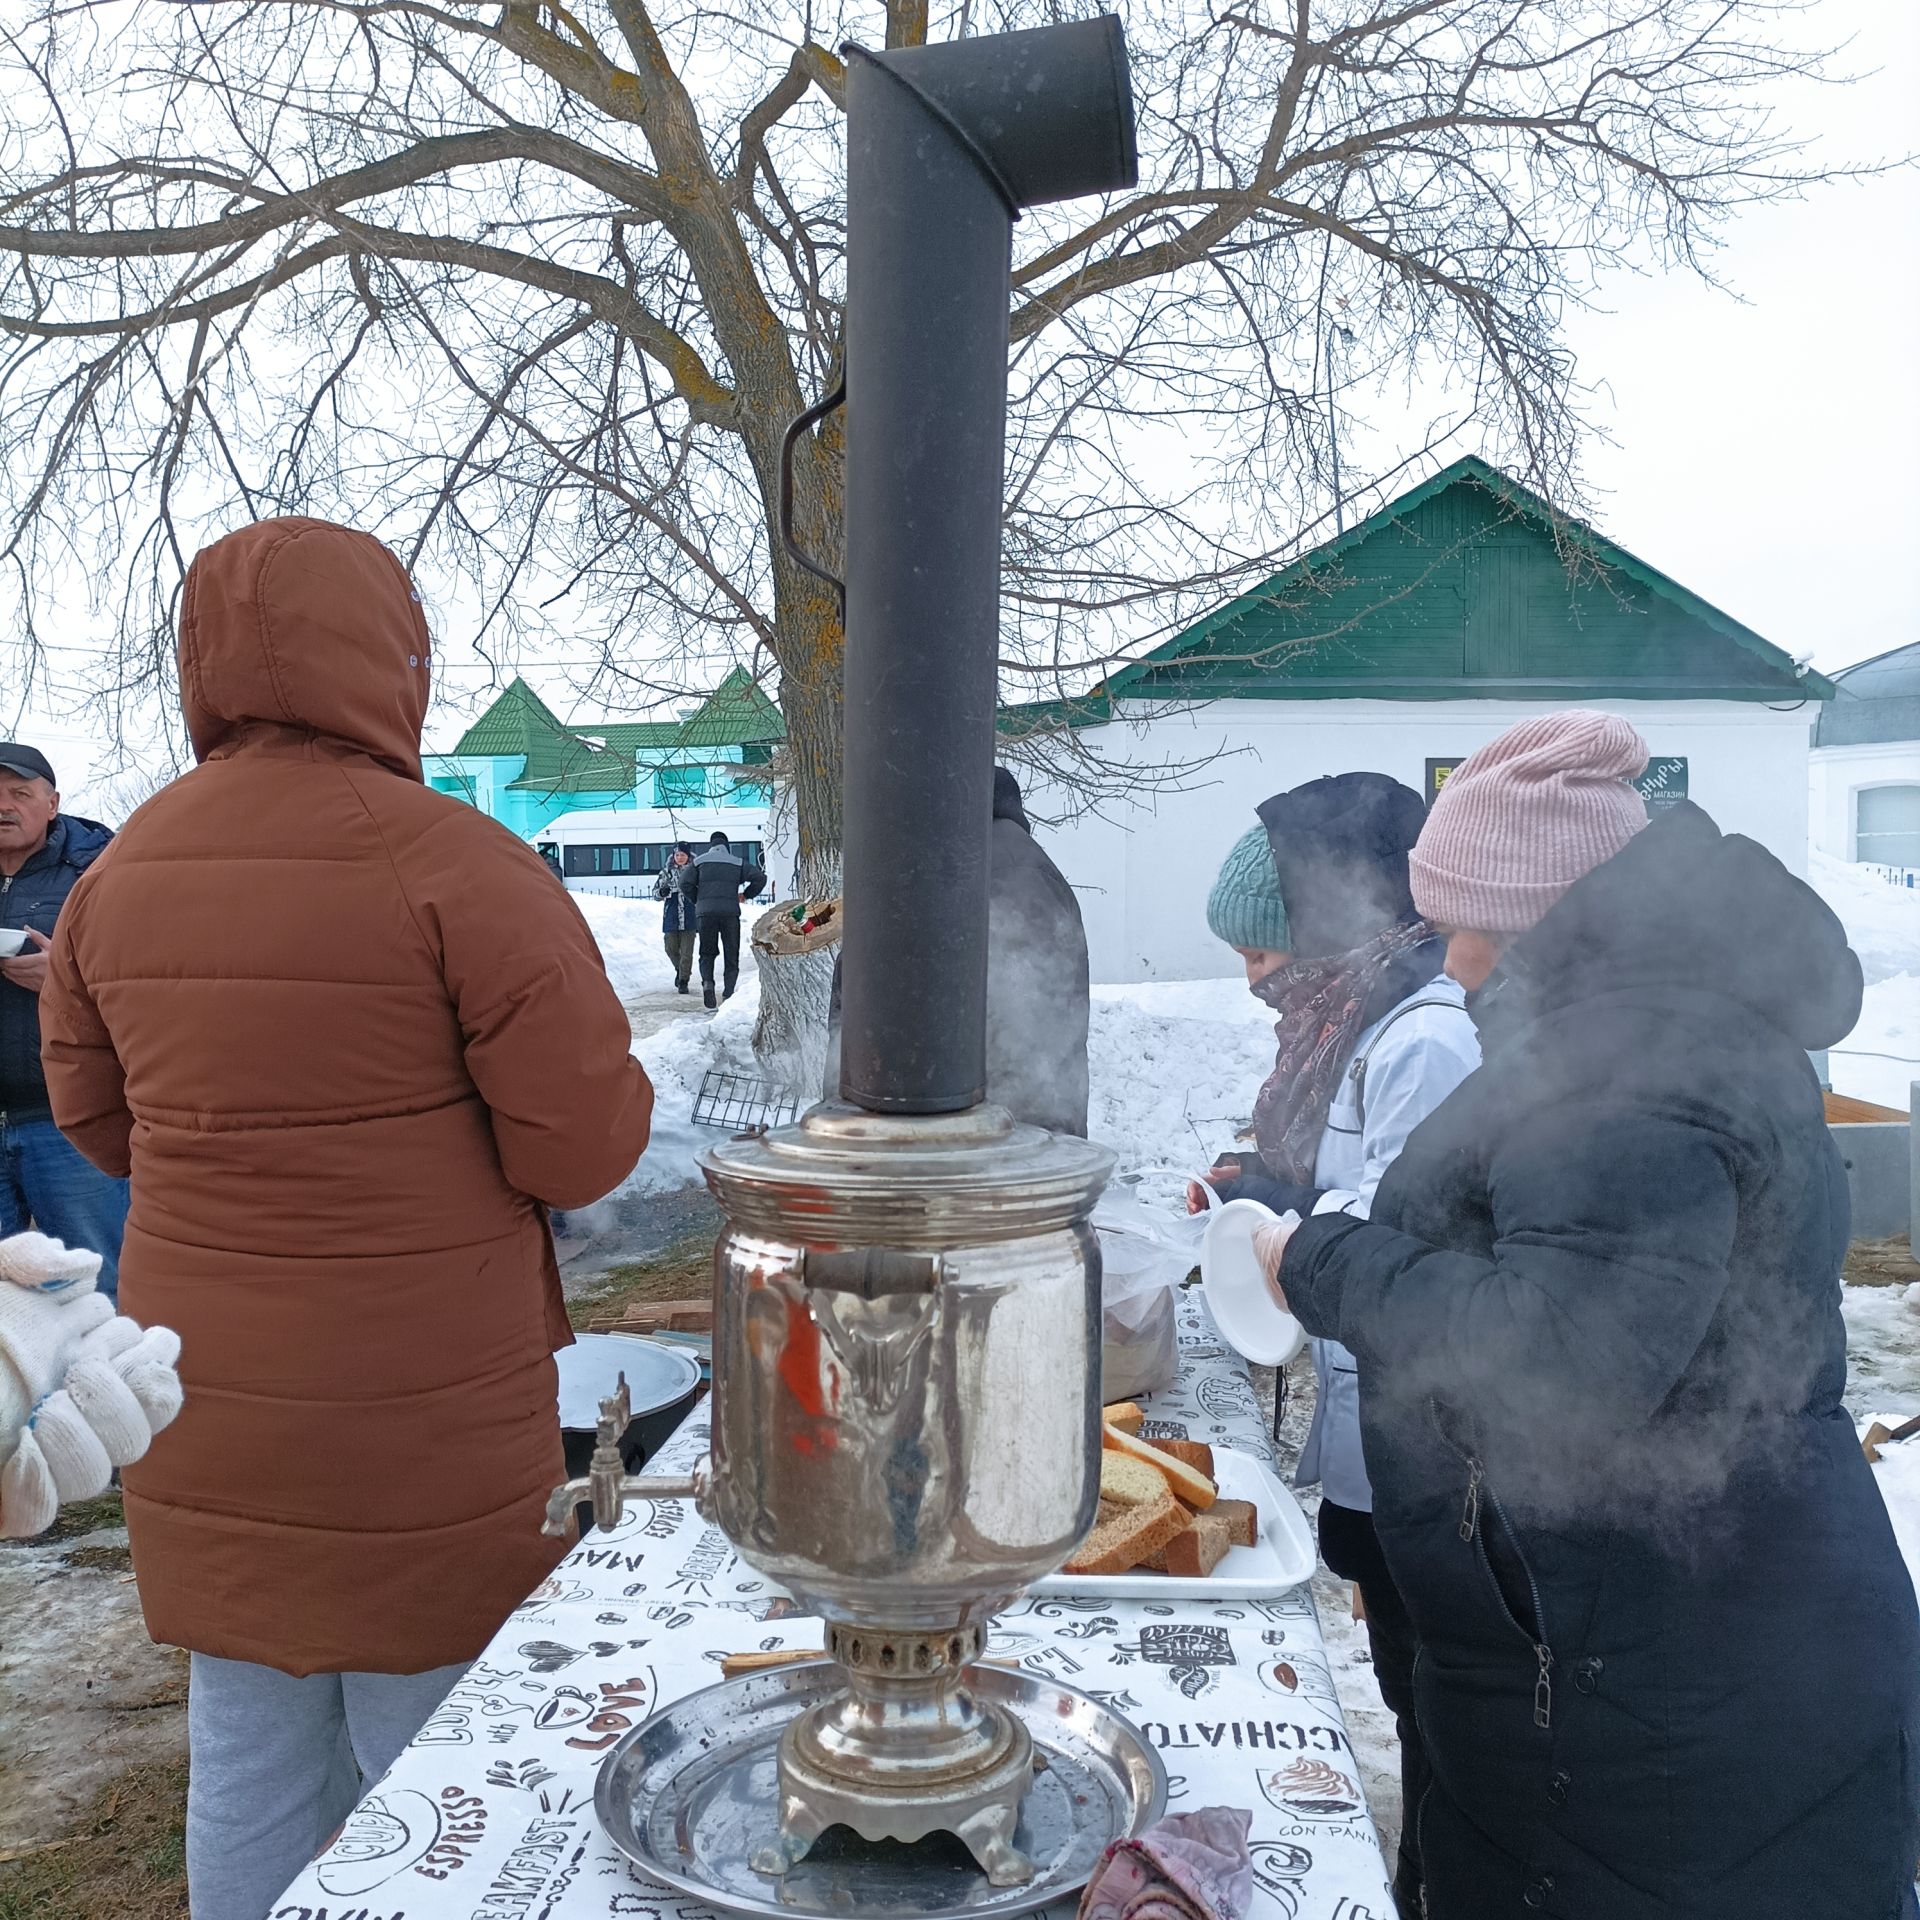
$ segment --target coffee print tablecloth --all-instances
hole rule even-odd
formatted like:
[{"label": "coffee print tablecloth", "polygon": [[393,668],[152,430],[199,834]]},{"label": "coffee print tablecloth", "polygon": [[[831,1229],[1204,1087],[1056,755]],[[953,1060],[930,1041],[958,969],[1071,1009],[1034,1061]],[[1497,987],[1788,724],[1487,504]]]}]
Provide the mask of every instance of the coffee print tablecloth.
[{"label": "coffee print tablecloth", "polygon": [[[511,1618],[387,1776],[358,1806],[339,1838],[271,1909],[275,1920],[707,1920],[714,1910],[663,1891],[634,1872],[599,1831],[591,1806],[597,1767],[623,1734],[665,1701],[718,1682],[722,1657],[754,1648],[819,1648],[823,1628],[738,1561],[726,1539],[680,1502],[640,1503],[612,1534],[591,1533]],[[1161,1754],[1169,1777],[1169,1811],[1214,1804],[1251,1808],[1257,1920],[1393,1920],[1394,1911],[1307,1588],[1263,1602],[1025,1600],[996,1621],[991,1650],[1108,1703],[1138,1725]],[[1180,1301],[1181,1378],[1149,1406],[1151,1419],[1270,1460],[1271,1446],[1245,1366],[1226,1347],[1195,1292]],[[703,1403],[648,1466],[664,1471],[692,1464],[708,1447],[708,1415]],[[1072,1903],[1051,1910],[1047,1920],[1071,1920]]]}]

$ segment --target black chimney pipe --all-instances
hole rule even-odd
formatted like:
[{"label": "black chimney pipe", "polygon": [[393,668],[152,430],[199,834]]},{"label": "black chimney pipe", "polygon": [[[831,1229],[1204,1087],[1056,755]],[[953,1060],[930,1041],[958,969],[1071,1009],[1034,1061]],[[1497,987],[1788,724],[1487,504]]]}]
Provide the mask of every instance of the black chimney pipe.
[{"label": "black chimney pipe", "polygon": [[1132,101],[1121,22],[1111,14],[1067,25],[876,54],[847,47],[848,189],[845,769],[842,1097],[875,1113],[933,1114],[963,1110],[984,1098],[989,841],[994,750],[1012,223],[1023,207],[1132,186],[1137,178]]}]

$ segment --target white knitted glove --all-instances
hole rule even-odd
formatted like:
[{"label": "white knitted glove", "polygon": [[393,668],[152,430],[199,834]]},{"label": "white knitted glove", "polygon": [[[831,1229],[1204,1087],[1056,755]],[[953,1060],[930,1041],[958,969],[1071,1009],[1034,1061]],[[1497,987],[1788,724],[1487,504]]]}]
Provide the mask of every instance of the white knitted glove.
[{"label": "white knitted glove", "polygon": [[29,1537],[49,1527],[61,1503],[103,1493],[115,1468],[137,1460],[180,1409],[183,1397],[175,1366],[180,1342],[168,1328],[141,1329],[93,1290],[100,1258],[35,1233],[0,1240],[0,1283],[0,1320],[0,1537]]}]

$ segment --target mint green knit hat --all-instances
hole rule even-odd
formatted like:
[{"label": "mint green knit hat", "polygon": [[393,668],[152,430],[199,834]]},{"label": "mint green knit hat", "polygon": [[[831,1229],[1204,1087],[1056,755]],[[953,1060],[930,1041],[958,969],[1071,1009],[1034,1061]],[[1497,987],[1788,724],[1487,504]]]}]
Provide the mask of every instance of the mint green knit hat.
[{"label": "mint green knit hat", "polygon": [[1232,947],[1279,952],[1290,950],[1290,932],[1268,834],[1264,826],[1255,826],[1236,842],[1223,863],[1207,902],[1207,924],[1215,936]]}]

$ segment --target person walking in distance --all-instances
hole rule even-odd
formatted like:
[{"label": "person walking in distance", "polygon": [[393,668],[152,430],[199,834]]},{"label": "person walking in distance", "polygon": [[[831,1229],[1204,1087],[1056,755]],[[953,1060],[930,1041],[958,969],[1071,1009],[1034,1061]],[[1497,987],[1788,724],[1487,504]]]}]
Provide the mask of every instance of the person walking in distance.
[{"label": "person walking in distance", "polygon": [[128,1205],[128,1182],[98,1171],[61,1133],[54,1122],[41,1063],[41,1001],[55,921],[76,883],[108,846],[112,833],[97,822],[62,812],[53,768],[44,755],[25,743],[0,743],[0,928],[25,937],[0,943],[0,1032],[0,1238],[22,1233],[31,1225],[64,1244],[100,1255],[97,1290],[111,1301],[117,1297],[118,1264]]},{"label": "person walking in distance", "polygon": [[371,536],[306,518],[252,524],[201,552],[185,580],[179,649],[181,700],[198,766],[139,809],[60,914],[42,1007],[53,1115],[97,1166],[135,1178],[120,1276],[127,1310],[180,1334],[185,1411],[122,1480],[138,1592],[152,1637],[191,1651],[186,1856],[193,1920],[259,1920],[564,1549],[541,1533],[547,1493],[564,1475],[553,1350],[570,1342],[547,1210],[591,1204],[627,1175],[647,1142],[652,1095],[591,933],[538,854],[495,821],[423,783],[419,737],[429,695],[430,634],[403,566]]},{"label": "person walking in distance", "polygon": [[715,989],[715,962],[724,954],[724,971],[719,999],[731,998],[738,984],[742,902],[760,893],[766,885],[766,874],[751,858],[734,851],[724,830],[714,830],[707,851],[691,863],[684,886],[693,907],[698,934],[699,959],[705,1006],[711,1010],[718,1004]]},{"label": "person walking in distance", "polygon": [[655,880],[654,897],[664,901],[663,936],[665,950],[674,970],[676,992],[688,995],[698,936],[688,889],[692,863],[692,850],[689,842],[677,842],[668,865]]}]

